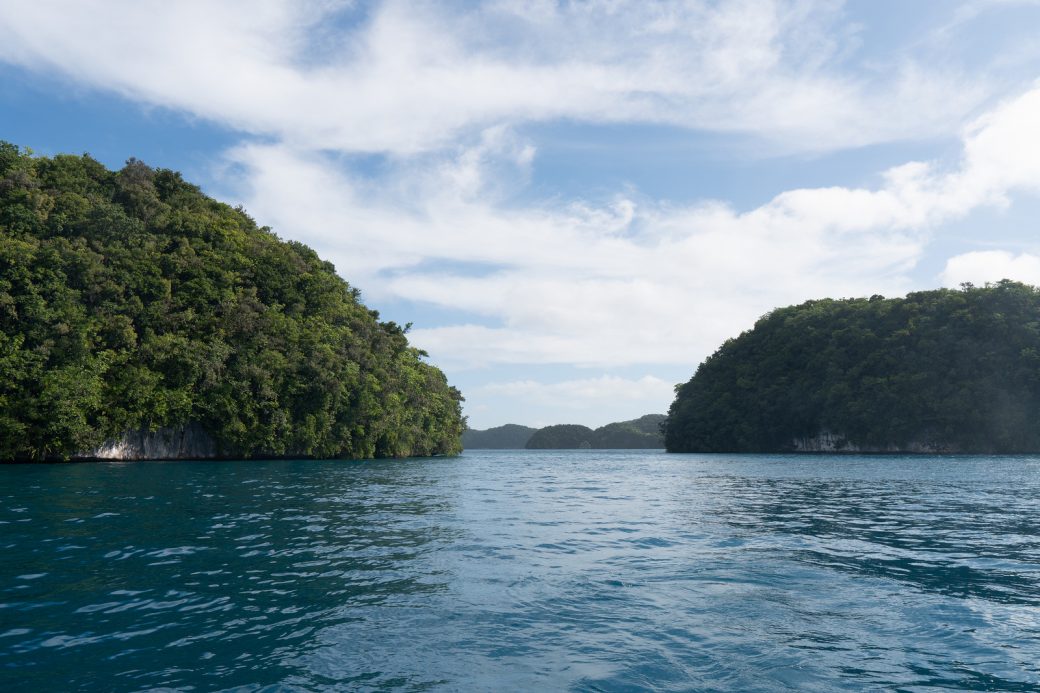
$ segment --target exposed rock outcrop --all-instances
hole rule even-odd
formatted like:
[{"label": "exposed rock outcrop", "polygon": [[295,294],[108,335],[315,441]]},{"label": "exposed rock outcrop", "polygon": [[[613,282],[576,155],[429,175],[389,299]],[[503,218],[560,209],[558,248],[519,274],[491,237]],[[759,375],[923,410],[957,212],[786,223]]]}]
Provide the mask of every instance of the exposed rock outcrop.
[{"label": "exposed rock outcrop", "polygon": [[161,428],[151,432],[145,429],[128,432],[118,439],[107,441],[96,448],[79,452],[73,455],[73,459],[126,460],[166,460],[211,459],[217,457],[217,448],[211,436],[197,423],[191,423],[185,426]]},{"label": "exposed rock outcrop", "polygon": [[875,446],[860,446],[852,443],[843,435],[827,431],[823,431],[816,435],[809,437],[795,438],[792,442],[794,452],[849,453],[901,453],[924,454],[942,454],[959,452],[948,444],[936,441],[911,441],[903,445],[892,444]]}]

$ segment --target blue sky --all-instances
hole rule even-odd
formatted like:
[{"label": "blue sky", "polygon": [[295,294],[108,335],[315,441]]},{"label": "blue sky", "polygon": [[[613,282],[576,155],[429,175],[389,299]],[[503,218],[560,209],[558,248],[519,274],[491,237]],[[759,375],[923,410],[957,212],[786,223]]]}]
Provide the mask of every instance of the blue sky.
[{"label": "blue sky", "polygon": [[130,157],[181,171],[215,197],[244,205],[259,222],[315,248],[387,318],[414,323],[413,338],[464,392],[471,425],[578,423],[594,425],[668,409],[674,383],[687,380],[704,357],[775,307],[826,296],[884,295],[1009,277],[1040,284],[1040,3],[1034,0],[630,2],[361,2],[261,0],[247,2],[13,1],[0,4],[0,137],[43,154],[88,152],[114,168]]}]

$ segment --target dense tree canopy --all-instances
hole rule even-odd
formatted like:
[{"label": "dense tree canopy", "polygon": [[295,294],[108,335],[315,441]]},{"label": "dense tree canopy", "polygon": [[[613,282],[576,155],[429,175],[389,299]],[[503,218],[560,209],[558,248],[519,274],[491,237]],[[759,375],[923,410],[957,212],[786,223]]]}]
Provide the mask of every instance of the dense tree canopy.
[{"label": "dense tree canopy", "polygon": [[612,423],[599,428],[594,431],[593,447],[603,449],[628,449],[633,448],[656,449],[664,447],[661,426],[666,417],[659,414],[649,414],[634,420]]},{"label": "dense tree canopy", "polygon": [[344,457],[425,455],[458,452],[463,425],[459,392],[406,341],[405,329],[361,305],[358,291],[339,278],[330,265],[301,243],[280,241],[268,228],[259,228],[245,212],[210,199],[176,173],[131,160],[116,173],[87,156],[34,157],[10,144],[0,142],[0,460],[62,458],[130,430],[200,423],[226,455]]},{"label": "dense tree canopy", "polygon": [[466,429],[463,434],[462,442],[465,449],[523,449],[530,438],[538,429],[515,424],[505,424],[505,425],[482,430]]},{"label": "dense tree canopy", "polygon": [[561,424],[547,426],[538,430],[533,434],[525,445],[526,449],[568,449],[591,448],[594,431],[586,426],[573,424]]},{"label": "dense tree canopy", "polygon": [[725,343],[699,367],[691,380],[679,387],[665,427],[669,451],[781,451],[793,449],[796,439],[812,438],[828,432],[864,450],[912,449],[917,445],[962,452],[1012,452],[1040,450],[1040,289],[1004,280],[996,285],[912,293],[905,297],[813,301],[767,313],[751,330]]},{"label": "dense tree canopy", "polygon": [[611,423],[594,430],[585,426],[569,424],[548,426],[538,430],[531,435],[525,447],[529,449],[656,449],[664,446],[659,424],[666,418],[662,415],[649,414],[635,420]]}]

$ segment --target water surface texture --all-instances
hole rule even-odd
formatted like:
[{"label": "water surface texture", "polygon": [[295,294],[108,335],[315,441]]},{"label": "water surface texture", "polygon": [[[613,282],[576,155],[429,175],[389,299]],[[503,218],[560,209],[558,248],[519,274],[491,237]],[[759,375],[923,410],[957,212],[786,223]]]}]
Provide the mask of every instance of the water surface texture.
[{"label": "water surface texture", "polygon": [[0,690],[90,690],[548,690],[629,691],[1040,690],[1040,458],[669,455],[652,451],[474,451],[457,458],[358,463],[301,461],[84,464],[0,467]]}]

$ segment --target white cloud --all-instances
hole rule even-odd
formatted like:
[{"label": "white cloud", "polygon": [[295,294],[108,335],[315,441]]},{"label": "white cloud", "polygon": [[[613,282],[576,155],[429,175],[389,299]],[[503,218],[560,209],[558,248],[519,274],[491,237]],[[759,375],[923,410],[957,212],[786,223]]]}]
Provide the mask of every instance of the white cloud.
[{"label": "white cloud", "polygon": [[348,4],[318,0],[183,1],[111,0],[105,1],[11,0],[0,4],[0,60],[67,75],[80,84],[114,91],[144,103],[177,109],[251,133],[272,136],[297,148],[410,154],[450,146],[460,137],[498,125],[566,118],[594,122],[646,122],[762,136],[789,150],[819,150],[948,133],[992,94],[990,74],[971,75],[904,55],[885,62],[874,58],[857,63],[849,53],[856,28],[842,23],[841,3],[786,0],[555,3],[495,2],[474,5],[426,4],[387,0],[365,14]]},{"label": "white cloud", "polygon": [[1040,256],[1024,253],[1017,255],[1004,251],[978,251],[958,255],[949,259],[941,276],[944,285],[954,287],[964,283],[971,283],[979,285],[1004,279],[1010,279],[1040,286]]},{"label": "white cloud", "polygon": [[718,201],[678,207],[619,196],[606,205],[554,200],[517,209],[503,204],[493,191],[505,171],[523,173],[528,149],[506,131],[495,130],[432,166],[415,167],[407,161],[379,181],[396,181],[386,187],[342,173],[327,157],[300,154],[283,145],[248,145],[232,153],[238,175],[250,185],[241,192],[247,208],[288,235],[315,245],[376,302],[390,296],[464,311],[483,318],[479,321],[414,330],[412,339],[452,368],[499,363],[566,363],[593,366],[694,363],[774,306],[830,295],[898,294],[912,288],[908,276],[939,225],[985,205],[1003,205],[1015,191],[1040,191],[1040,141],[1033,125],[1040,120],[1040,88],[1001,105],[964,130],[964,155],[953,167],[916,161],[888,170],[878,188],[822,188],[790,190],[744,213]]},{"label": "white cloud", "polygon": [[467,406],[467,411],[476,419],[470,424],[478,428],[499,425],[506,422],[521,422],[537,427],[558,423],[580,423],[594,428],[614,421],[629,420],[650,413],[665,413],[674,397],[673,384],[652,375],[635,378],[626,378],[605,374],[596,377],[580,378],[554,382],[523,380],[490,383],[468,389],[466,396],[479,402],[494,402],[493,407]]},{"label": "white cloud", "polygon": [[477,388],[475,392],[481,394],[503,395],[538,404],[563,406],[578,409],[586,409],[597,402],[609,399],[618,399],[626,401],[638,400],[647,401],[667,407],[673,397],[673,385],[659,378],[649,375],[636,379],[630,379],[608,375],[598,377],[546,383],[530,380],[490,383]]},{"label": "white cloud", "polygon": [[960,176],[953,181],[953,193],[967,206],[989,200],[1005,202],[1007,193],[1017,190],[1040,191],[1040,138],[1037,125],[1040,121],[1040,85],[1032,90],[995,108],[974,122],[968,129],[965,140],[965,160]]},{"label": "white cloud", "polygon": [[[906,289],[904,273],[922,249],[923,234],[890,225],[918,223],[927,215],[918,209],[916,179],[881,191],[830,189],[793,191],[743,215],[720,203],[678,208],[620,199],[605,207],[566,203],[507,209],[480,195],[479,175],[470,170],[461,185],[453,167],[446,164],[439,179],[428,174],[401,180],[396,190],[371,191],[366,182],[352,179],[321,158],[300,157],[280,146],[251,146],[235,151],[237,174],[251,183],[241,196],[251,212],[284,233],[315,246],[376,303],[389,296],[442,305],[501,322],[501,327],[460,325],[414,330],[412,340],[456,366],[504,362],[550,362],[601,365],[690,362],[776,304],[827,293],[857,294]],[[462,272],[452,267],[467,262]]]}]

